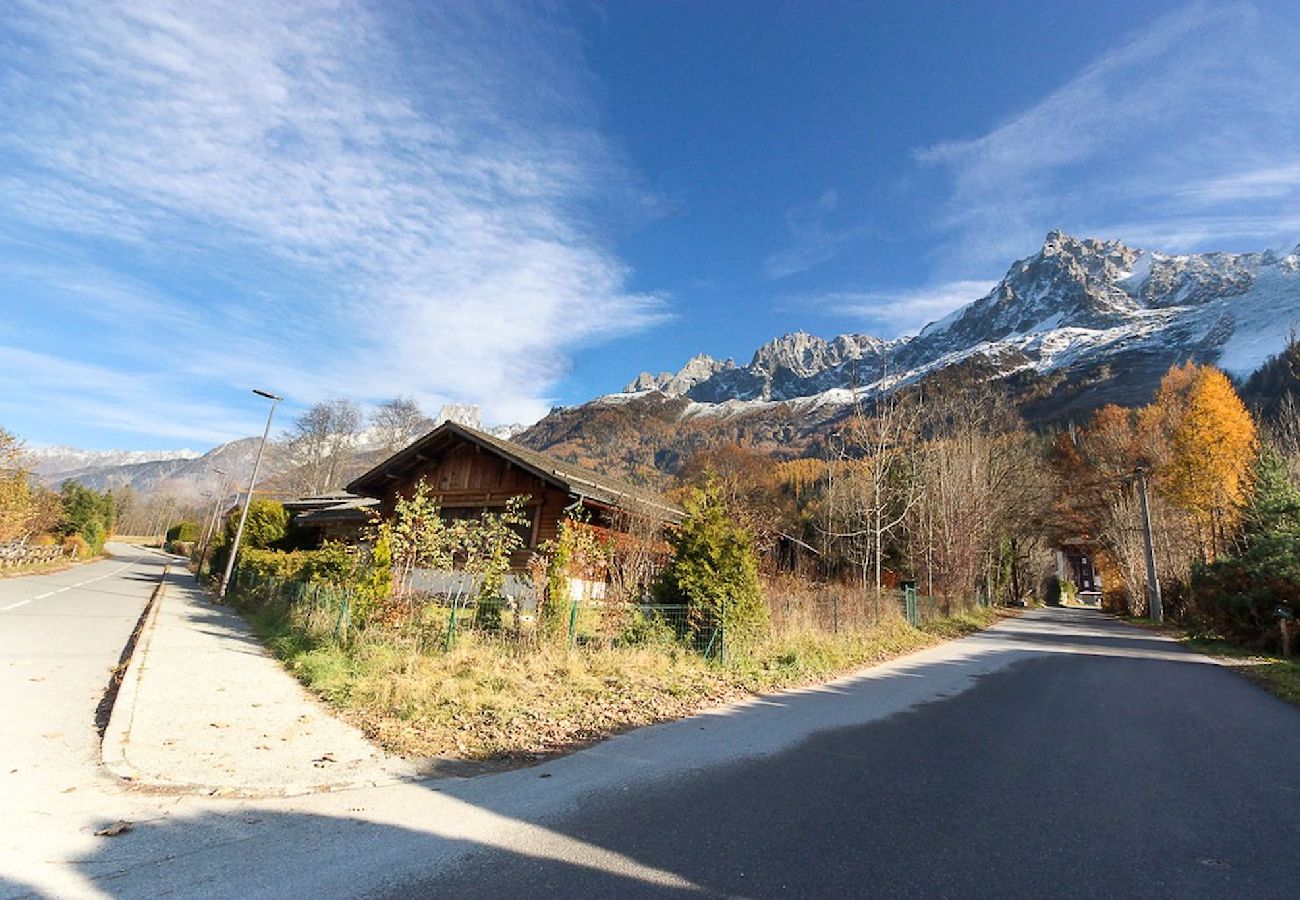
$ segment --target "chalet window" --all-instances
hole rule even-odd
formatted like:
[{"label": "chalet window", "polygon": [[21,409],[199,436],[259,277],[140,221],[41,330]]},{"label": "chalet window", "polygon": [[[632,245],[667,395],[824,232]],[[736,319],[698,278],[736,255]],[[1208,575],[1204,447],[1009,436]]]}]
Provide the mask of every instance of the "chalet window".
[{"label": "chalet window", "polygon": [[[440,509],[440,517],[447,522],[462,520],[476,520],[480,518],[486,513],[502,513],[502,507],[478,507],[444,507]],[[525,507],[523,511],[526,521],[521,525],[511,526],[511,530],[515,531],[521,538],[525,547],[534,547],[533,538],[538,509],[537,507]]]}]

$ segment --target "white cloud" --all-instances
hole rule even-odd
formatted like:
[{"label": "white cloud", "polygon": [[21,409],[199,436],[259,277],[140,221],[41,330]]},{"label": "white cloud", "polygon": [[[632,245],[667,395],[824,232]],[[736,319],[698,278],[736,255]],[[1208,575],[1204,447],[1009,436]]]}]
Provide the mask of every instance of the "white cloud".
[{"label": "white cloud", "polygon": [[1273,4],[1264,12],[1248,2],[1194,6],[1139,28],[1127,43],[1104,55],[1039,102],[977,138],[944,142],[917,152],[918,161],[946,175],[949,184],[937,225],[952,241],[939,257],[952,271],[991,267],[1024,254],[1053,226],[1136,242],[1143,234],[1176,241],[1153,249],[1180,250],[1262,247],[1294,241],[1300,193],[1300,95],[1293,89],[1300,72],[1293,49],[1300,40],[1300,20],[1293,5]]},{"label": "white cloud", "polygon": [[959,280],[922,287],[900,290],[842,291],[801,298],[801,305],[814,307],[821,311],[858,318],[877,333],[890,337],[917,333],[926,325],[941,318],[954,310],[986,295],[997,283],[977,280]]},{"label": "white cloud", "polygon": [[130,374],[112,368],[0,344],[0,415],[7,417],[36,405],[61,418],[91,428],[111,433],[202,443],[216,443],[247,436],[261,429],[254,410],[234,413],[218,404],[185,395],[164,373]]},{"label": "white cloud", "polygon": [[846,247],[870,235],[870,229],[864,225],[834,226],[830,219],[839,207],[839,193],[834,189],[828,189],[812,202],[792,208],[786,212],[786,226],[789,244],[781,250],[769,256],[763,263],[763,272],[769,279],[782,279],[816,267],[838,256]]},{"label": "white cloud", "polygon": [[[420,21],[395,21],[349,0],[308,4],[123,2],[88,5],[26,3],[6,24],[24,38],[0,65],[0,158],[15,162],[0,184],[0,214],[67,238],[110,238],[157,270],[173,255],[193,272],[215,273],[230,290],[216,304],[197,291],[172,291],[146,302],[183,315],[135,350],[141,372],[159,366],[236,385],[266,384],[308,402],[331,393],[372,400],[400,393],[482,403],[490,420],[532,419],[541,413],[573,347],[643,328],[664,316],[664,298],[626,290],[627,271],[594,226],[596,206],[612,195],[636,204],[636,182],[594,127],[577,36],[546,15],[510,5],[429,7],[408,14]],[[223,409],[212,409],[211,434],[222,430]],[[194,334],[195,320],[210,323],[206,333]]]}]

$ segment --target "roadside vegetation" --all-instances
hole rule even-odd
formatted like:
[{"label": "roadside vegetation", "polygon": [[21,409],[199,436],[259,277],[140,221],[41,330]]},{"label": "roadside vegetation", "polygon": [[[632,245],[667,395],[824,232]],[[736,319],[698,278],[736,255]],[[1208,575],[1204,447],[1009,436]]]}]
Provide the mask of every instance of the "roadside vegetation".
[{"label": "roadside vegetation", "polygon": [[344,641],[334,635],[339,610],[331,605],[258,601],[246,591],[238,597],[263,639],[301,681],[387,749],[406,755],[488,759],[523,759],[570,750],[630,728],[673,719],[754,694],[812,684],[982,629],[998,620],[998,612],[982,607],[913,628],[896,612],[868,627],[852,627],[837,634],[811,629],[774,630],[723,660],[711,660],[667,634],[643,643],[634,632],[612,642],[526,641],[473,628],[461,632],[450,650],[436,642],[417,650],[402,629],[373,624]]},{"label": "roadside vegetation", "polygon": [[[648,514],[620,524],[627,541],[586,525],[580,512],[520,571],[517,506],[472,520],[443,521],[429,490],[402,498],[392,519],[376,523],[362,547],[314,546],[273,499],[254,500],[232,595],[295,674],[389,746],[400,751],[481,757],[551,752],[629,726],[678,716],[724,699],[820,680],[988,624],[996,607],[1084,603],[1079,584],[1058,575],[1056,547],[1086,545],[1105,586],[1104,606],[1115,613],[1144,616],[1150,608],[1137,473],[1148,480],[1156,561],[1168,620],[1255,654],[1286,653],[1288,616],[1300,599],[1300,409],[1294,400],[1300,351],[1294,342],[1244,389],[1254,409],[1218,369],[1192,364],[1171,368],[1146,408],[1102,407],[1084,424],[1034,432],[1025,426],[1009,397],[977,371],[950,375],[859,407],[815,443],[814,455],[789,460],[749,445],[741,432],[700,443],[690,457],[672,461],[673,483],[656,485],[689,513],[683,525],[669,529]],[[349,403],[334,400],[311,408],[287,438],[305,491],[337,489],[360,419]],[[228,520],[209,537],[193,515],[167,533],[169,548],[198,557],[201,571],[222,571],[235,524]],[[392,450],[427,423],[413,403],[393,403],[389,411]],[[1254,672],[1287,673],[1290,663]]]},{"label": "roadside vegetation", "polygon": [[1148,475],[1153,544],[1165,618],[1190,633],[1197,647],[1225,654],[1232,646],[1241,657],[1276,659],[1278,663],[1247,666],[1253,677],[1285,683],[1295,668],[1285,659],[1300,648],[1300,632],[1294,618],[1300,611],[1300,407],[1295,403],[1300,346],[1293,339],[1285,350],[1261,369],[1243,389],[1257,404],[1251,410],[1228,378],[1215,368],[1190,364],[1168,371],[1152,404],[1134,411],[1109,405],[1097,411],[1088,427],[1057,435],[1050,458],[1061,486],[1057,515],[1074,533],[1094,536],[1099,546],[1096,560],[1106,587],[1105,606],[1122,614],[1148,616],[1151,591],[1147,576],[1139,489],[1134,474],[1141,468]]},{"label": "roadside vegetation", "polygon": [[1245,677],[1281,698],[1300,706],[1300,661],[1293,657],[1283,657],[1273,653],[1250,649],[1218,637],[1191,633],[1185,637],[1185,642],[1190,648],[1217,658]]},{"label": "roadside vegetation", "polygon": [[25,464],[22,441],[0,427],[0,569],[7,574],[27,574],[51,571],[72,562],[92,559],[102,554],[104,544],[113,528],[121,504],[110,492],[99,492],[72,481],[65,481],[58,492],[39,486]]},{"label": "roadside vegetation", "polygon": [[[273,549],[290,537],[287,529],[259,529],[253,541],[271,549],[248,550],[230,594],[270,647],[304,683],[387,748],[406,755],[525,759],[575,748],[631,727],[677,718],[723,702],[758,693],[817,682],[989,626],[999,614],[974,600],[952,603],[947,617],[935,606],[918,628],[904,620],[897,590],[878,597],[873,586],[760,573],[761,561],[751,531],[730,514],[721,486],[712,481],[684,493],[687,520],[666,535],[659,520],[627,522],[618,541],[584,524],[580,510],[533,558],[526,584],[509,585],[511,556],[520,548],[513,507],[473,520],[442,521],[436,502],[423,484],[399,502],[392,519],[377,522],[364,549],[328,544],[315,551]],[[454,568],[459,576],[433,590],[419,573]],[[607,590],[598,598],[581,589],[599,575]]]}]

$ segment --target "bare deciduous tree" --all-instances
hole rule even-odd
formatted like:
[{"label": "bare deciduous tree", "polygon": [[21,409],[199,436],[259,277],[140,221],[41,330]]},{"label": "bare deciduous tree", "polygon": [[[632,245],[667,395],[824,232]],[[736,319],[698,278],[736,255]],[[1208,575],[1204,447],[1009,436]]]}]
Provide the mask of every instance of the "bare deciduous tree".
[{"label": "bare deciduous tree", "polygon": [[286,453],[295,470],[293,480],[297,489],[307,494],[321,494],[340,487],[343,475],[353,457],[357,435],[361,424],[361,414],[356,404],[349,400],[337,398],[318,402],[297,418],[285,437]]},{"label": "bare deciduous tree", "polygon": [[379,404],[371,415],[370,422],[378,433],[382,447],[387,453],[392,453],[407,446],[432,427],[432,421],[423,411],[415,400],[409,397],[397,397]]},{"label": "bare deciduous tree", "polygon": [[867,587],[871,571],[878,605],[883,585],[883,561],[887,542],[902,526],[919,500],[917,481],[919,402],[894,394],[880,399],[871,415],[856,414],[831,442],[836,457],[827,468],[827,536],[844,543],[847,555],[859,569],[863,587]]}]

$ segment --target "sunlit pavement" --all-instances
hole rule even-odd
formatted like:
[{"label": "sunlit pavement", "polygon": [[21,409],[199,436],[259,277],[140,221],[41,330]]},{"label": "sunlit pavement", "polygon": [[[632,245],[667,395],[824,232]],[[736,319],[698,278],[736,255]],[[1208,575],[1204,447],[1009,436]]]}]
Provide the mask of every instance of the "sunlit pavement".
[{"label": "sunlit pavement", "polygon": [[[68,728],[83,715],[89,736],[74,754],[80,779],[7,775],[4,804],[29,804],[4,826],[0,866],[5,891],[74,895],[472,895],[513,896],[695,893],[748,895],[1123,894],[1289,895],[1298,871],[1291,840],[1300,829],[1294,786],[1300,785],[1300,714],[1235,675],[1169,641],[1085,611],[1045,610],[822,687],[766,697],[687,720],[639,730],[545,765],[473,779],[405,783],[278,800],[236,801],[130,793],[92,769],[94,693],[90,685],[56,699]],[[27,698],[12,624],[0,614],[4,707],[35,715],[43,704]],[[6,721],[5,751],[34,739],[35,725]],[[92,831],[122,817],[134,828],[116,837],[95,837]]]}]

